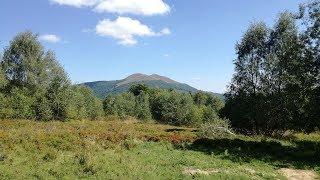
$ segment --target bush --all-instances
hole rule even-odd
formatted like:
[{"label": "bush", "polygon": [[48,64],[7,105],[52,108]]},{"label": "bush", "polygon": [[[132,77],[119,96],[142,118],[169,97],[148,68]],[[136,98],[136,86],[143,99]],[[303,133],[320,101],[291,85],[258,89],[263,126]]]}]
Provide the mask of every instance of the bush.
[{"label": "bush", "polygon": [[203,92],[198,92],[193,95],[192,96],[195,104],[199,106],[203,105],[209,107],[211,107],[214,111],[218,112],[224,107],[224,103],[221,98],[220,98],[209,93]]},{"label": "bush", "polygon": [[132,118],[135,114],[135,104],[136,106],[135,100],[135,96],[131,93],[122,93],[124,94],[116,95],[111,95],[107,96],[107,97],[103,103],[103,108],[105,112],[106,115],[112,115],[117,116],[122,119],[127,118],[125,117],[132,116]]},{"label": "bush", "polygon": [[135,117],[136,117],[141,120],[148,120],[152,119],[151,111],[150,110],[149,95],[143,92],[140,93],[140,94],[136,96],[135,113]]},{"label": "bush", "polygon": [[20,119],[31,119],[35,117],[35,112],[33,107],[34,103],[34,100],[32,96],[31,98],[28,94],[26,89],[22,89],[14,88],[10,94],[9,103],[9,108],[11,108],[13,113],[11,118]]},{"label": "bush", "polygon": [[0,119],[7,119],[12,117],[14,113],[14,109],[11,106],[12,102],[11,104],[11,98],[9,98],[0,93]]},{"label": "bush", "polygon": [[151,102],[151,109],[154,119],[162,123],[167,123],[177,125],[183,125],[192,124],[191,121],[189,114],[193,105],[193,101],[191,95],[189,94],[184,93],[180,93],[175,91],[159,90],[158,93],[153,96]]},{"label": "bush", "polygon": [[191,120],[189,122],[189,123],[194,125],[198,125],[202,123],[203,121],[203,113],[202,109],[195,105],[193,105],[187,117],[187,119]]},{"label": "bush", "polygon": [[94,96],[93,92],[88,88],[83,86],[74,86],[72,89],[72,102],[69,106],[68,110],[68,114],[69,118],[76,119],[85,119],[87,118],[93,120],[103,116],[103,113],[102,104],[101,100]]},{"label": "bush", "polygon": [[209,123],[205,123],[200,126],[198,134],[197,134],[199,138],[217,139],[218,138],[229,138],[233,136],[234,136],[234,134],[231,129],[230,126],[229,120],[225,119],[220,119],[218,118],[213,120]]},{"label": "bush", "polygon": [[103,103],[103,107],[104,111],[107,116],[114,116],[124,118],[131,116],[141,120],[148,120],[153,119],[160,123],[166,123],[176,125],[191,125],[196,126],[204,122],[209,122],[213,119],[218,119],[218,111],[224,103],[216,97],[207,93],[198,93],[195,95],[188,93],[183,93],[173,90],[155,89],[151,89],[143,85],[133,85],[128,92],[117,95],[111,95],[107,96]]}]

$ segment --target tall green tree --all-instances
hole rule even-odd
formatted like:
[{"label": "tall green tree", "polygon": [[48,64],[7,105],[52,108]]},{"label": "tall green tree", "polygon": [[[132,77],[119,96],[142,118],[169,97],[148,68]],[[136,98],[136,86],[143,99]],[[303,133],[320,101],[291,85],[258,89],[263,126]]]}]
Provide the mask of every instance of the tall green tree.
[{"label": "tall green tree", "polygon": [[235,67],[235,72],[229,88],[231,90],[226,94],[227,102],[223,112],[233,123],[234,127],[238,128],[249,129],[254,131],[258,131],[259,121],[265,121],[258,117],[261,115],[261,111],[256,111],[256,107],[258,107],[259,97],[263,95],[262,83],[267,80],[264,78],[265,74],[262,70],[265,65],[265,60],[267,55],[268,49],[267,43],[269,30],[264,23],[253,23],[244,34],[240,42],[236,46],[237,57],[234,61]]},{"label": "tall green tree", "polygon": [[307,72],[306,78],[304,82],[309,88],[308,94],[312,94],[311,95],[307,109],[307,116],[308,122],[304,124],[308,124],[308,129],[312,130],[316,127],[320,128],[320,112],[319,114],[320,108],[320,0],[314,0],[308,4],[302,5],[301,8],[299,19],[304,27],[305,31],[301,34],[301,38],[304,43],[304,49],[303,58],[306,63],[305,63],[304,67],[304,71]]},{"label": "tall green tree", "polygon": [[236,46],[237,59],[234,61],[236,74],[234,74],[230,90],[231,88],[232,93],[239,94],[255,94],[261,90],[261,72],[260,70],[266,55],[266,46],[267,36],[268,30],[265,24],[260,22],[260,23],[253,23],[245,33],[240,42]]},{"label": "tall green tree", "polygon": [[[34,114],[33,118],[41,120],[47,120],[54,119],[61,120],[67,118],[68,94],[70,88],[70,82],[67,75],[56,59],[54,53],[50,51],[46,52],[37,38],[38,36],[29,31],[18,34],[11,42],[9,46],[4,51],[2,66],[4,73],[9,85],[6,88],[7,94],[15,100],[15,103],[20,104],[16,101],[24,100],[15,97],[28,97],[30,103],[32,103],[29,114]],[[19,96],[12,92],[21,93]],[[22,104],[26,104],[26,102],[22,102]]]},{"label": "tall green tree", "polygon": [[264,25],[254,25],[250,27],[236,47],[237,53],[237,58],[235,61],[235,72],[227,97],[226,105],[222,112],[231,120],[233,126],[240,129],[257,133],[265,133],[270,134],[274,130],[294,129],[303,130],[310,130],[316,126],[315,120],[318,113],[310,113],[318,111],[312,107],[317,107],[319,91],[317,83],[318,69],[317,60],[319,52],[317,43],[319,38],[317,34],[319,30],[319,1],[308,5],[308,16],[305,17],[308,25],[304,30],[299,32],[296,16],[289,12],[281,13],[274,27],[269,29]]},{"label": "tall green tree", "polygon": [[27,86],[34,91],[37,87],[35,86],[45,85],[45,80],[44,82],[46,72],[44,67],[46,62],[43,59],[44,49],[40,42],[37,40],[37,36],[32,33],[28,31],[19,34],[11,41],[9,47],[5,48],[4,52],[3,61],[3,68],[5,72],[7,78],[12,86],[23,87]]},{"label": "tall green tree", "polygon": [[71,83],[66,73],[56,59],[55,54],[49,50],[44,57],[44,61],[46,62],[47,66],[45,69],[47,69],[47,72],[45,80],[46,81],[48,86],[46,90],[45,95],[50,105],[50,109],[53,115],[52,119],[60,120],[67,119],[68,112],[67,112],[70,101],[68,97],[70,97],[72,92],[71,91]]},{"label": "tall green tree", "polygon": [[265,70],[267,74],[271,74],[272,80],[266,83],[271,86],[268,93],[272,98],[270,108],[271,108],[266,116],[273,116],[273,119],[269,119],[270,129],[293,128],[297,127],[297,120],[302,118],[303,108],[306,102],[305,93],[302,91],[304,87],[302,83],[305,74],[301,68],[304,62],[301,57],[302,49],[302,45],[299,38],[298,29],[293,14],[288,12],[283,12],[280,16],[273,29],[270,35],[269,46],[270,51],[268,56],[270,57],[266,63],[271,68]]}]

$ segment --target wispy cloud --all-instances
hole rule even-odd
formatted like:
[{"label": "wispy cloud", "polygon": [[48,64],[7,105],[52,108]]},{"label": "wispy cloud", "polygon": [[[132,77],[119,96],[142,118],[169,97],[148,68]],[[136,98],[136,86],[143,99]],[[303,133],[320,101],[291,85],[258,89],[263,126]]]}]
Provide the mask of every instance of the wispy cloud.
[{"label": "wispy cloud", "polygon": [[137,44],[137,42],[136,37],[155,36],[162,35],[161,32],[157,33],[155,32],[150,28],[146,25],[142,24],[140,21],[126,17],[119,17],[113,21],[109,19],[105,19],[99,22],[96,26],[96,34],[100,35],[101,36],[112,37],[116,39],[117,39],[119,44],[127,46],[131,46]]},{"label": "wispy cloud", "polygon": [[171,32],[169,28],[165,28],[160,31],[160,35],[170,35],[171,33]]},{"label": "wispy cloud", "polygon": [[39,38],[39,40],[51,43],[57,43],[61,41],[61,38],[59,36],[52,34],[43,34],[45,35],[40,35]]},{"label": "wispy cloud", "polygon": [[64,5],[76,7],[78,8],[83,7],[93,6],[99,2],[98,0],[50,0],[52,3],[60,5]]}]

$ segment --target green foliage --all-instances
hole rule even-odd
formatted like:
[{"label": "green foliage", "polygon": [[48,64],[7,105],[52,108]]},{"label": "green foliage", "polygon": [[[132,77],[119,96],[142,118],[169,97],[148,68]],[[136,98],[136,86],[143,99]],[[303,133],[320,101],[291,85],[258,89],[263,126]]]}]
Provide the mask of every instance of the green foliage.
[{"label": "green foliage", "polygon": [[210,93],[200,92],[196,92],[198,93],[193,94],[194,103],[199,106],[204,105],[210,107],[215,111],[218,112],[224,107],[224,103],[222,99],[217,96],[214,95]]},{"label": "green foliage", "polygon": [[201,125],[199,129],[197,134],[199,138],[218,139],[220,139],[234,137],[235,135],[231,130],[230,122],[228,121],[229,120],[216,118],[217,119],[213,119],[211,122],[202,124]]},{"label": "green foliage", "polygon": [[146,120],[153,119],[160,123],[165,123],[177,125],[191,125],[195,126],[200,124],[203,122],[209,122],[217,117],[223,103],[219,98],[207,93],[196,93],[195,97],[201,95],[205,96],[205,101],[201,104],[189,93],[182,93],[174,90],[154,89],[150,89],[143,85],[135,85],[130,88],[130,92],[117,95],[108,95],[103,104],[104,109],[106,116],[110,115],[117,116],[123,119],[129,116],[136,117],[137,119]]},{"label": "green foliage", "polygon": [[95,97],[90,89],[84,86],[74,86],[71,91],[72,103],[69,107],[68,112],[68,116],[73,119],[90,119],[94,120],[99,118],[103,116],[102,102],[96,97]]},{"label": "green foliage", "polygon": [[150,109],[149,95],[146,93],[142,92],[141,91],[139,95],[137,95],[135,105],[135,117],[138,117],[136,118],[144,120],[148,120],[152,119],[152,115]]},{"label": "green foliage", "polygon": [[301,14],[300,18],[305,29],[307,29],[303,33],[301,38],[305,46],[304,50],[305,50],[304,56],[305,62],[304,69],[307,70],[308,74],[304,74],[305,82],[315,86],[307,94],[311,94],[310,101],[306,108],[306,118],[305,118],[308,122],[309,126],[315,128],[319,129],[320,125],[320,91],[320,22],[320,0],[315,0],[304,6],[301,6]]},{"label": "green foliage", "polygon": [[11,98],[6,97],[4,94],[0,93],[0,119],[7,119],[13,117],[14,111],[14,109],[10,106],[12,105],[11,100]]},{"label": "green foliage", "polygon": [[5,49],[3,58],[0,62],[0,98],[3,102],[0,106],[0,118],[10,118],[14,119],[18,118],[42,120],[44,121],[51,120],[59,120],[63,121],[74,118],[85,118],[96,119],[102,116],[102,106],[101,101],[96,98],[90,90],[85,88],[80,89],[73,89],[67,74],[57,60],[53,51],[45,51],[44,48],[38,40],[36,35],[30,32],[24,32],[19,34],[11,41],[9,46]]},{"label": "green foliage", "polygon": [[133,93],[136,97],[137,96],[141,94],[142,93],[148,93],[149,88],[145,85],[143,84],[136,84],[132,85],[129,89],[129,92]]},{"label": "green foliage", "polygon": [[4,106],[4,111],[6,108],[6,111],[13,112],[10,117],[9,115],[5,116],[5,118],[22,119],[32,119],[43,120],[45,121],[55,119],[53,116],[54,114],[53,109],[49,106],[53,103],[50,103],[47,97],[42,93],[38,93],[30,95],[28,89],[26,88],[18,88],[14,87],[16,88],[12,88],[10,93],[6,95],[7,103],[5,108]]},{"label": "green foliage", "polygon": [[[3,90],[3,87],[4,89],[7,84],[7,81],[5,77],[5,74],[1,66],[0,67],[0,90]],[[0,61],[1,63],[1,59]]]},{"label": "green foliage", "polygon": [[9,101],[10,102],[9,107],[13,113],[11,118],[18,119],[31,119],[35,117],[35,112],[33,108],[34,102],[34,98],[28,95],[28,90],[24,88],[22,89],[17,88],[13,88],[11,91]]},{"label": "green foliage", "polygon": [[187,115],[186,119],[188,119],[191,121],[188,124],[198,125],[202,123],[204,121],[205,121],[204,117],[204,113],[202,109],[195,105],[191,105],[193,106],[191,107],[189,113]]},{"label": "green foliage", "polygon": [[214,110],[212,107],[208,106],[202,106],[201,109],[203,113],[203,122],[210,122],[215,119],[218,118],[219,118],[218,113],[218,111]]},{"label": "green foliage", "polygon": [[307,19],[306,28],[299,32],[296,17],[291,13],[285,12],[280,15],[278,20],[273,28],[269,28],[263,23],[252,24],[236,47],[237,57],[234,62],[235,66],[235,72],[227,95],[226,105],[222,112],[232,123],[233,127],[239,131],[247,133],[258,133],[271,134],[275,130],[281,130],[292,129],[312,131],[315,127],[319,127],[318,118],[313,114],[316,110],[312,107],[317,107],[317,88],[320,84],[316,81],[319,76],[319,67],[316,62],[319,57],[319,47],[317,44],[319,40],[318,26],[316,22],[320,14],[314,11],[319,9],[319,2],[317,3],[312,3],[307,6],[308,12],[303,19]]},{"label": "green foliage", "polygon": [[173,91],[160,90],[156,93],[152,94],[151,101],[151,108],[153,116],[157,121],[164,123],[168,123],[180,125],[183,124],[192,124],[191,120],[187,118],[189,113],[190,113],[190,109],[192,108],[193,102],[192,98],[190,94],[180,93]]},{"label": "green foliage", "polygon": [[45,61],[43,61],[44,49],[38,40],[36,35],[35,35],[30,32],[24,32],[19,34],[10,42],[10,46],[5,49],[2,64],[3,69],[6,74],[6,78],[8,79],[13,86],[17,86],[19,87],[23,86],[27,86],[33,90],[35,90],[35,86],[40,84],[44,85],[43,79],[45,75]]},{"label": "green foliage", "polygon": [[208,95],[202,92],[198,92],[194,94],[193,97],[194,101],[196,105],[205,105],[207,103]]},{"label": "green foliage", "polygon": [[53,114],[52,107],[51,109],[50,104],[48,100],[44,94],[38,94],[37,93],[36,98],[34,105],[35,113],[36,117],[34,117],[38,120],[47,121],[54,119]]},{"label": "green foliage", "polygon": [[129,116],[132,116],[132,118],[135,114],[135,96],[131,93],[122,93],[124,94],[116,95],[110,95],[104,100],[103,105],[106,115],[114,115],[119,117],[123,119]]}]

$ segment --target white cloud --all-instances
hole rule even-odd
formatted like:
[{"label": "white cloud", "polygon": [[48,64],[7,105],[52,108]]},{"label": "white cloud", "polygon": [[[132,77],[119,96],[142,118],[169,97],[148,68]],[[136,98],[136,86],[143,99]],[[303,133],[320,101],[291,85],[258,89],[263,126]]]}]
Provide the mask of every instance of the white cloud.
[{"label": "white cloud", "polygon": [[39,40],[48,42],[52,43],[56,43],[61,41],[61,38],[59,36],[51,34],[46,34],[39,36]]},{"label": "white cloud", "polygon": [[162,55],[165,57],[169,57],[171,55],[167,54]]},{"label": "white cloud", "polygon": [[171,32],[169,28],[165,28],[161,30],[160,35],[167,35],[171,34]]},{"label": "white cloud", "polygon": [[146,25],[142,24],[140,21],[132,19],[128,17],[118,17],[116,20],[112,21],[108,19],[105,19],[99,22],[96,26],[96,34],[97,34],[101,36],[112,37],[118,40],[118,44],[125,45],[129,46],[137,44],[136,36],[140,37],[151,36],[160,36],[158,35],[162,32],[156,33]]},{"label": "white cloud", "polygon": [[165,14],[170,12],[170,6],[166,4],[163,0],[103,0],[95,7],[95,11],[100,12],[106,12],[122,14],[129,14],[146,15],[148,16],[160,14]]},{"label": "white cloud", "polygon": [[90,6],[94,6],[97,2],[98,4],[98,0],[49,0],[53,3],[61,5],[66,5],[80,8],[81,7]]}]

